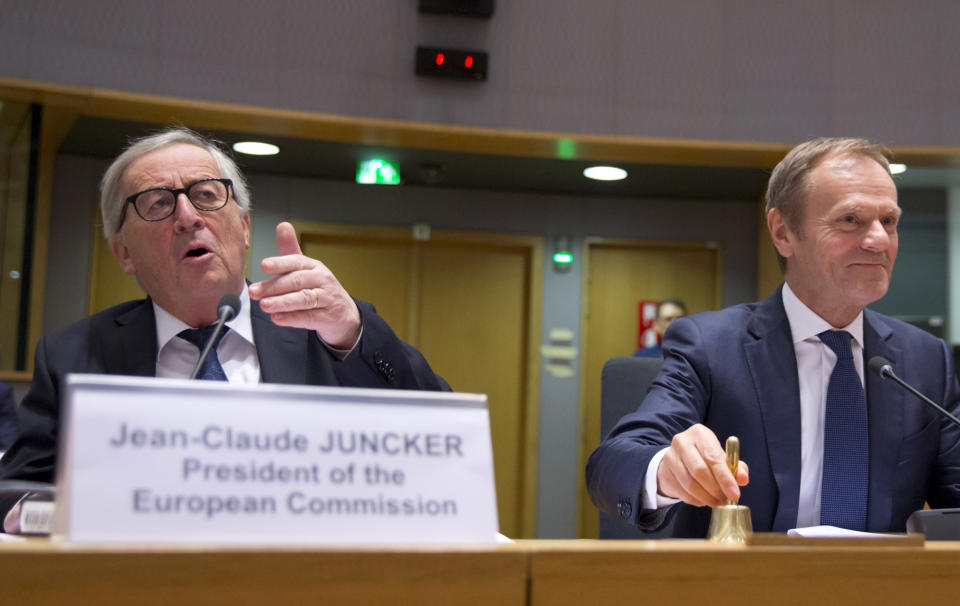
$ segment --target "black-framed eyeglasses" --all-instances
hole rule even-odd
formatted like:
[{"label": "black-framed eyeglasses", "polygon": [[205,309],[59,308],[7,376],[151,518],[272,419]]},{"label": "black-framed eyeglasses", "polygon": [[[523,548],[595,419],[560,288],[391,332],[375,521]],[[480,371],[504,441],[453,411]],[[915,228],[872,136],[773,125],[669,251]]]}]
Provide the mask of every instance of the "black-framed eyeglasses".
[{"label": "black-framed eyeglasses", "polygon": [[152,222],[161,221],[173,215],[177,207],[177,199],[180,194],[185,194],[190,202],[198,211],[211,212],[219,210],[225,206],[229,200],[232,183],[231,179],[221,178],[202,179],[183,188],[177,189],[163,187],[148,189],[130,196],[125,200],[125,204],[132,204],[136,212],[143,220]]}]

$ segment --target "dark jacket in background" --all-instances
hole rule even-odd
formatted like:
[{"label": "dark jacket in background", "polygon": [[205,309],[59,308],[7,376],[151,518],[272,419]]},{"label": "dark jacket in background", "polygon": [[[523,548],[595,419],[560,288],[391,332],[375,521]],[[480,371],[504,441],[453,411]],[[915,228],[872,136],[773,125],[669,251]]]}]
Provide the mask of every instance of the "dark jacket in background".
[{"label": "dark jacket in background", "polygon": [[16,413],[16,404],[13,395],[12,387],[8,384],[4,383],[0,383],[0,453],[5,451],[13,444],[18,432],[18,425]]}]

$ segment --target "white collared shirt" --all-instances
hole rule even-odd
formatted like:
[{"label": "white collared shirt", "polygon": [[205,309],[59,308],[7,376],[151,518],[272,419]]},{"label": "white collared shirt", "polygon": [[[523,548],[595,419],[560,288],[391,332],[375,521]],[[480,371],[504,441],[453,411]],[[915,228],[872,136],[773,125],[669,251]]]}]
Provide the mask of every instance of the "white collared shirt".
[{"label": "white collared shirt", "polygon": [[[238,315],[226,324],[230,329],[223,337],[217,348],[217,356],[230,383],[259,383],[261,379],[260,366],[254,342],[251,319],[249,294],[245,283],[240,296],[240,309]],[[170,378],[189,378],[199,355],[198,347],[177,336],[180,332],[191,327],[154,303],[158,348],[156,376]]]},{"label": "white collared shirt", "polygon": [[[801,468],[797,528],[820,525],[821,490],[823,459],[823,435],[827,388],[837,357],[816,335],[826,330],[845,330],[852,335],[851,343],[854,363],[862,384],[864,380],[863,341],[863,315],[862,310],[851,323],[841,328],[835,328],[800,301],[786,282],[782,289],[783,305],[791,330],[798,371],[801,420]],[[679,501],[657,494],[656,473],[667,447],[655,455],[649,464],[643,486],[643,509],[655,509],[669,506]]]}]

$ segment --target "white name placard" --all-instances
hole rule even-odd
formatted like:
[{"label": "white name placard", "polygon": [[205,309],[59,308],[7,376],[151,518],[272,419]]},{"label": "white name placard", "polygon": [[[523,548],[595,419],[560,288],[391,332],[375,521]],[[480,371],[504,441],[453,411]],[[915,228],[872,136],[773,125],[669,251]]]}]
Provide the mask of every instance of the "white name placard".
[{"label": "white name placard", "polygon": [[218,382],[71,374],[67,381],[58,469],[55,532],[72,541],[283,544],[493,542],[498,531],[489,421],[485,395],[387,390],[267,385],[239,386]]}]

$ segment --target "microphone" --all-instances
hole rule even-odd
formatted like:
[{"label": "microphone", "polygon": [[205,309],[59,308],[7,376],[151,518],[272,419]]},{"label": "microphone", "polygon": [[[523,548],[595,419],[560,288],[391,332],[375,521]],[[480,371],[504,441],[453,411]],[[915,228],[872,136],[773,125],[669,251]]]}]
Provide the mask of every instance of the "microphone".
[{"label": "microphone", "polygon": [[239,312],[241,305],[239,297],[234,294],[227,294],[222,297],[218,305],[217,312],[218,318],[214,330],[201,353],[195,366],[189,378],[195,379],[202,365],[221,332],[225,323],[230,320],[236,317]]},{"label": "microphone", "polygon": [[894,372],[890,362],[881,356],[874,356],[868,361],[868,366],[871,371],[877,374],[883,379],[891,379],[927,404],[935,409],[941,414],[960,427],[960,420],[942,407],[934,402],[897,376]]}]

